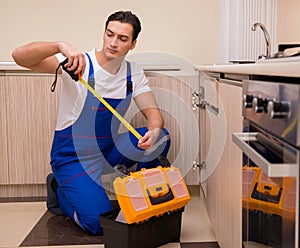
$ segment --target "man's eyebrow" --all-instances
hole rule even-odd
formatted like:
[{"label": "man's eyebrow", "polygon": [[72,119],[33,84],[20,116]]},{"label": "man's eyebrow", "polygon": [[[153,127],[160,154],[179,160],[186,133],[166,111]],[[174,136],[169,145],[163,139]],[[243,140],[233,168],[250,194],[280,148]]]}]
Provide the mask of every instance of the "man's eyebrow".
[{"label": "man's eyebrow", "polygon": [[[129,40],[130,37],[129,36],[120,34],[121,35],[117,35],[121,37],[128,38]],[[107,27],[107,31],[109,31],[109,32],[114,34],[114,32],[108,28]]]}]

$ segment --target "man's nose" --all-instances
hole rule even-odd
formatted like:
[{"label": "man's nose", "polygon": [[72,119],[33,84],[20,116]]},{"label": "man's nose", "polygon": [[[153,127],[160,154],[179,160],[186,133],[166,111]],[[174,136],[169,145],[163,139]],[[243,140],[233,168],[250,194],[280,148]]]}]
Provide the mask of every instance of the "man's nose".
[{"label": "man's nose", "polygon": [[113,47],[117,46],[118,43],[117,38],[118,37],[113,37],[111,41],[111,46],[115,46]]}]

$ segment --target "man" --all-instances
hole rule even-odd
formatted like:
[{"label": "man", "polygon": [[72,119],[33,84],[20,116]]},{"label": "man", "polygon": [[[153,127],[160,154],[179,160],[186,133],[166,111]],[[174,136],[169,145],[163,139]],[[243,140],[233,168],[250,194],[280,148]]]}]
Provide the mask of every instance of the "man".
[{"label": "man", "polygon": [[[123,59],[129,51],[135,48],[141,27],[139,19],[129,11],[120,11],[109,16],[106,22],[102,49],[84,53],[65,42],[34,42],[15,49],[12,55],[17,64],[40,72],[61,74],[61,96],[57,123],[51,153],[51,164],[54,176],[48,176],[47,181],[48,196],[47,205],[49,210],[56,214],[63,214],[71,218],[84,229],[94,234],[102,234],[102,229],[99,219],[99,215],[113,209],[100,180],[102,173],[117,165],[122,164],[129,168],[137,163],[137,169],[154,167],[159,164],[157,158],[160,154],[166,157],[170,144],[168,133],[163,127],[163,119],[157,107],[156,102],[143,72],[136,64],[127,62]],[[133,98],[147,120],[147,127],[136,129],[143,137],[139,140],[129,132],[118,134],[119,123],[112,113],[80,83],[71,79],[69,72],[79,74],[114,108],[123,116]],[[65,70],[57,66],[67,58]]]}]

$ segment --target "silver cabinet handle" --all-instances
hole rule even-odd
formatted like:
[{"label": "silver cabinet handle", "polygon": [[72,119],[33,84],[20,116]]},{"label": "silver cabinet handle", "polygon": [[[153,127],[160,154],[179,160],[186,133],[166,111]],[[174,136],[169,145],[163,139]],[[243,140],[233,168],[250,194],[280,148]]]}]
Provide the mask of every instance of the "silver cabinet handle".
[{"label": "silver cabinet handle", "polygon": [[[233,133],[232,135],[232,139],[233,141],[242,151],[244,153],[259,167],[261,168],[268,177],[288,177],[290,176],[295,177],[297,174],[297,163],[271,163],[268,161],[248,144],[247,141],[257,141],[257,137],[259,136],[259,133]],[[285,152],[289,154],[289,157],[294,156],[288,151]],[[296,157],[295,159],[292,161],[296,161]]]}]

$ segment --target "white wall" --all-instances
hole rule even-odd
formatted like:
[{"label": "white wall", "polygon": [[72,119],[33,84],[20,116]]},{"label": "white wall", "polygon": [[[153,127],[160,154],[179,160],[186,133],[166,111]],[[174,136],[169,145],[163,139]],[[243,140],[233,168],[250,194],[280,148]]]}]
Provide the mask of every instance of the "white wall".
[{"label": "white wall", "polygon": [[220,7],[225,10],[221,12],[220,19],[220,37],[219,44],[219,63],[227,63],[230,61],[253,61],[257,60],[260,54],[266,54],[266,42],[262,31],[258,27],[257,31],[253,32],[251,30],[252,25],[257,22],[263,23],[266,27],[270,34],[271,49],[273,54],[276,32],[276,16],[277,0],[220,0]]},{"label": "white wall", "polygon": [[134,52],[145,51],[161,51],[176,54],[196,64],[208,64],[217,62],[218,46],[218,24],[219,0],[151,0],[146,1],[134,0],[112,0],[108,1],[90,0],[0,0],[0,7],[1,11],[0,20],[1,43],[0,50],[0,61],[12,61],[11,52],[16,46],[35,40],[63,40],[68,41],[82,50],[87,50],[97,47],[101,48],[102,36],[104,29],[104,24],[109,14],[118,10],[129,10],[138,15],[141,20],[143,29],[138,41],[138,45]]}]

